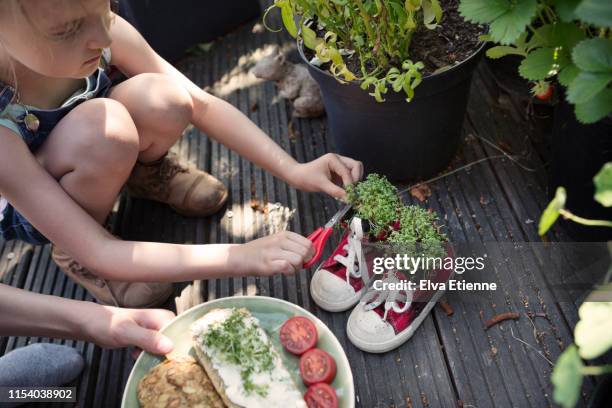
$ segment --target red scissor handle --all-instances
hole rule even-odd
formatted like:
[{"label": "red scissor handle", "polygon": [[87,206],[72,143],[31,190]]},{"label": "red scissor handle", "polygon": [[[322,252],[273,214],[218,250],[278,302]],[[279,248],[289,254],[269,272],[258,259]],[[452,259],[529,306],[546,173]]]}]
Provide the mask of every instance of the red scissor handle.
[{"label": "red scissor handle", "polygon": [[326,228],[322,227],[318,227],[314,232],[310,234],[307,238],[312,242],[315,249],[315,254],[310,260],[303,264],[303,268],[309,268],[315,264],[319,260],[321,256],[327,240],[331,234],[333,230],[331,227]]}]

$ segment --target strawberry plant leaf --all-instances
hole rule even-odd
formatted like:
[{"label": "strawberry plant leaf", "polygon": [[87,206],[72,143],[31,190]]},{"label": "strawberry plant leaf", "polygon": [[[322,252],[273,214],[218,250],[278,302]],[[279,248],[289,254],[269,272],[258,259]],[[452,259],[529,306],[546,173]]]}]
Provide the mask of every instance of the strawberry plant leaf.
[{"label": "strawberry plant leaf", "polygon": [[562,187],[558,187],[555,196],[544,211],[540,219],[539,223],[538,234],[541,236],[545,235],[546,233],[555,222],[560,214],[560,210],[564,208],[566,200],[566,190]]},{"label": "strawberry plant leaf", "polygon": [[612,27],[612,2],[609,0],[582,0],[574,12],[576,17],[587,23],[601,27]]},{"label": "strawberry plant leaf", "polygon": [[510,46],[495,46],[490,48],[486,52],[486,57],[493,59],[498,59],[505,56],[510,55],[515,55],[526,56],[525,52],[521,50],[516,47]]},{"label": "strawberry plant leaf", "polygon": [[579,27],[572,23],[565,23],[562,22],[558,23],[546,24],[536,29],[533,35],[529,41],[528,46],[531,49],[539,47],[550,47],[557,48],[558,51],[568,53],[569,56],[573,48],[577,43],[585,39],[586,35]]},{"label": "strawberry plant leaf", "polygon": [[576,346],[572,344],[560,355],[556,363],[551,377],[551,381],[554,387],[553,397],[556,403],[566,408],[573,408],[579,398],[583,375],[581,371],[584,365],[578,354]]},{"label": "strawberry plant leaf", "polygon": [[612,206],[612,162],[607,162],[602,168],[596,175],[593,180],[595,187],[595,194],[594,198],[601,204],[606,207]]},{"label": "strawberry plant leaf", "polygon": [[510,3],[510,8],[507,12],[500,16],[490,23],[490,34],[493,40],[503,45],[513,43],[524,31],[526,27],[532,20],[536,13],[537,0],[518,0]]},{"label": "strawberry plant leaf", "polygon": [[489,24],[510,10],[510,3],[506,0],[463,0],[460,2],[459,9],[460,15],[469,21],[482,24]]},{"label": "strawberry plant leaf", "polygon": [[519,67],[519,74],[524,78],[530,80],[542,80],[557,73],[558,65],[559,65],[557,61],[558,54],[556,53],[554,48],[538,48],[527,55],[527,57],[523,59]]},{"label": "strawberry plant leaf", "polygon": [[612,72],[612,40],[609,40],[601,38],[593,38],[579,42],[574,48],[572,52],[572,57],[574,64],[584,71],[599,72]]},{"label": "strawberry plant leaf", "polygon": [[596,95],[606,88],[606,87],[612,80],[612,71],[603,73],[595,72],[588,72],[582,71],[577,75],[568,88],[567,97],[568,101],[574,104],[579,104],[584,103],[592,99]]},{"label": "strawberry plant leaf", "polygon": [[587,302],[582,303],[579,309],[580,320],[575,327],[575,343],[578,347],[580,357],[587,359],[593,359],[599,357],[612,347],[612,319],[609,318],[612,316],[612,302]]},{"label": "strawberry plant leaf", "polygon": [[567,22],[571,22],[576,19],[575,12],[574,12],[577,6],[582,0],[553,0],[553,4],[556,12],[562,21]]},{"label": "strawberry plant leaf", "polygon": [[562,51],[568,52],[569,55],[575,46],[575,45],[586,38],[586,33],[575,24],[562,22],[560,23],[551,24],[552,28],[551,39],[554,46],[560,47]]},{"label": "strawberry plant leaf", "polygon": [[563,86],[568,87],[575,78],[576,78],[580,71],[578,67],[571,63],[564,68],[560,71],[557,77],[559,81]]},{"label": "strawberry plant leaf", "polygon": [[586,102],[577,104],[575,106],[575,114],[577,119],[582,123],[587,124],[594,123],[604,118],[612,112],[612,89],[604,89],[603,91],[597,94]]}]

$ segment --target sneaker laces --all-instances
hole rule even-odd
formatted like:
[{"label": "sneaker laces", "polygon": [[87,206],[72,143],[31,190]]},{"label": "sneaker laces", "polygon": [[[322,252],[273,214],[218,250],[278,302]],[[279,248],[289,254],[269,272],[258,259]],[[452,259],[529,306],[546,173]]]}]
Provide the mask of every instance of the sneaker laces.
[{"label": "sneaker laces", "polygon": [[[410,307],[414,296],[412,291],[404,290],[393,290],[387,289],[381,290],[377,290],[370,288],[361,301],[364,305],[364,310],[369,311],[375,309],[384,303],[384,311],[383,320],[387,319],[388,312],[392,310],[399,314],[407,311]],[[398,275],[397,271],[392,270],[386,273],[382,278],[383,282],[394,284],[398,284],[401,280]],[[405,304],[402,306],[398,305],[401,302]]]},{"label": "sneaker laces", "polygon": [[349,234],[346,245],[344,245],[343,249],[347,254],[346,256],[338,255],[334,256],[334,260],[347,268],[346,279],[347,284],[350,284],[350,278],[362,279],[367,286],[369,280],[369,276],[362,248],[363,231],[362,226],[361,219],[357,217],[353,217],[351,221]]}]

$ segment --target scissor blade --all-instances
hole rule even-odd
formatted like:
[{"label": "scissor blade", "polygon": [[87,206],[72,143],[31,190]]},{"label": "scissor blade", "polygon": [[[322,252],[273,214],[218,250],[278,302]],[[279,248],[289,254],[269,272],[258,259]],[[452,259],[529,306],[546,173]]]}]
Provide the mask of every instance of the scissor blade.
[{"label": "scissor blade", "polygon": [[324,228],[330,228],[334,226],[337,222],[341,220],[344,215],[351,209],[352,205],[348,204],[346,204],[326,223]]}]

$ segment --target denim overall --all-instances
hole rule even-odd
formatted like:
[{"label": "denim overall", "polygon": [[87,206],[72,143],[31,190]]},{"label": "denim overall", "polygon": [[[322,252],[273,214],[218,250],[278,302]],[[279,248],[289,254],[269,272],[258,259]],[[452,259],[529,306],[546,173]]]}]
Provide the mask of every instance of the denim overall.
[{"label": "denim overall", "polygon": [[[16,91],[12,87],[0,82],[0,125],[11,129],[23,139],[29,149],[33,153],[42,145],[59,121],[78,105],[87,100],[99,97],[104,97],[108,94],[111,87],[111,81],[105,71],[111,58],[103,53],[103,60],[98,70],[86,79],[86,85],[85,89],[72,96],[60,108],[48,110],[13,103]],[[9,203],[5,202],[6,206],[0,214],[0,236],[6,240],[17,239],[36,245],[42,245],[50,242],[38,231]],[[34,115],[40,123],[36,131],[30,131],[23,120],[28,113]]]}]

